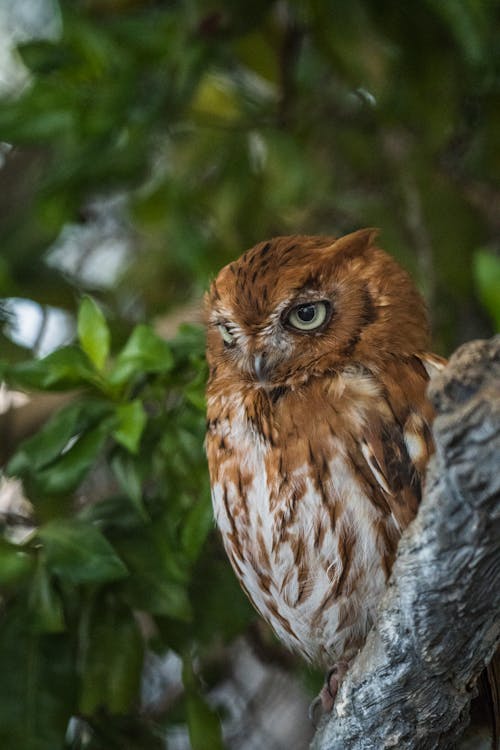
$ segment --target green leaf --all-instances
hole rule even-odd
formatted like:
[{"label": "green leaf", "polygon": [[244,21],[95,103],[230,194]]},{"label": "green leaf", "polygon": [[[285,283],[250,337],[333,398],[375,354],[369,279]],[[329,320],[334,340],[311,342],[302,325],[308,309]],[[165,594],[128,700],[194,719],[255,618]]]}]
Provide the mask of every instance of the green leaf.
[{"label": "green leaf", "polygon": [[37,493],[44,495],[60,495],[75,490],[93,464],[113,426],[112,419],[111,405],[102,400],[87,399],[70,404],[59,411],[31,438],[23,442],[8,464],[7,473],[21,477]]},{"label": "green leaf", "polygon": [[148,326],[141,324],[135,328],[125,346],[118,356],[114,367],[108,378],[109,382],[115,385],[122,385],[138,374],[168,372],[172,369],[174,361],[170,346]]},{"label": "green leaf", "polygon": [[187,400],[200,411],[205,413],[206,409],[206,400],[205,396],[206,382],[208,374],[208,370],[205,359],[197,358],[194,363],[196,364],[197,373],[195,377],[184,389],[184,395]]},{"label": "green leaf", "polygon": [[149,572],[143,575],[134,577],[124,585],[126,602],[136,609],[143,610],[155,615],[171,617],[186,622],[190,621],[192,614],[191,607],[186,587],[182,584],[172,580],[161,580],[157,574]]},{"label": "green leaf", "polygon": [[214,634],[228,642],[246,629],[256,619],[256,613],[239,585],[233,572],[224,559],[218,559],[218,553],[214,547],[208,544],[203,556],[198,562],[192,578],[190,590],[190,599],[193,603],[193,628],[198,642],[213,644],[214,640]]},{"label": "green leaf", "polygon": [[17,46],[17,50],[20,55],[23,62],[32,72],[41,73],[46,73],[58,68],[65,60],[64,49],[54,42],[45,40],[32,40],[34,41],[23,42]]},{"label": "green leaf", "polygon": [[259,29],[243,36],[239,38],[236,44],[236,49],[240,58],[246,66],[273,85],[279,85],[279,75],[280,77],[278,46],[269,39],[269,33],[265,33]]},{"label": "green leaf", "polygon": [[143,520],[148,520],[148,515],[145,510],[142,500],[142,483],[137,464],[135,460],[129,455],[122,452],[118,455],[114,455],[111,466],[122,490],[131,501]]},{"label": "green leaf", "polygon": [[13,475],[22,476],[43,469],[58,459],[67,447],[70,440],[75,436],[86,430],[95,423],[99,423],[109,411],[109,405],[102,401],[86,400],[72,403],[58,410],[35,435],[22,443],[8,465],[8,473]]},{"label": "green leaf", "polygon": [[186,588],[185,582],[174,578],[174,571],[176,566],[175,551],[167,548],[161,549],[150,528],[147,527],[141,530],[137,529],[134,534],[116,541],[116,545],[130,572],[130,577],[121,584],[124,597],[131,607],[158,615],[166,616],[185,621],[189,621],[191,617],[191,607]]},{"label": "green leaf", "polygon": [[[3,137],[11,137],[17,143],[30,143],[60,138],[66,136],[75,127],[75,117],[67,102],[50,101],[50,107],[43,108],[43,93],[34,89],[26,96],[16,101],[12,101],[0,108],[0,131]],[[26,117],[30,114],[31,118]]]},{"label": "green leaf", "polygon": [[110,344],[110,332],[104,316],[101,310],[92,298],[87,296],[83,298],[78,311],[78,337],[83,350],[99,371],[103,369],[109,354]]},{"label": "green leaf", "polygon": [[117,441],[121,444],[129,451],[134,454],[138,452],[139,444],[147,419],[141,400],[136,400],[131,402],[117,406],[115,412],[118,423],[112,434]]},{"label": "green leaf", "polygon": [[187,656],[183,663],[183,681],[186,692],[186,700],[187,720],[190,740],[192,750],[224,750],[220,721],[215,711],[210,708],[202,696],[199,687],[199,682],[193,671],[192,664]]},{"label": "green leaf", "polygon": [[76,684],[74,644],[66,633],[40,634],[31,627],[32,614],[21,599],[2,611],[0,647],[1,678],[0,683],[0,746],[5,750],[53,750],[65,747],[64,739],[69,719],[76,711],[75,688]]},{"label": "green leaf", "polygon": [[4,539],[0,539],[0,587],[4,587],[16,584],[21,580],[27,576],[33,567],[33,558],[16,545],[10,543]]},{"label": "green leaf", "polygon": [[55,589],[49,572],[46,567],[46,561],[41,554],[38,558],[35,574],[31,582],[29,595],[30,617],[31,626],[39,632],[55,633],[63,631],[65,627],[64,614],[61,599]]},{"label": "green leaf", "polygon": [[186,700],[187,720],[190,740],[192,750],[224,750],[220,722],[216,712],[212,710],[199,694],[189,694]]},{"label": "green leaf", "polygon": [[475,254],[474,265],[475,279],[480,299],[484,306],[495,322],[497,330],[500,331],[500,258],[485,250],[481,250]]},{"label": "green leaf", "polygon": [[131,610],[111,597],[101,597],[94,605],[90,614],[84,638],[86,646],[83,656],[81,690],[79,710],[84,714],[91,714],[100,709],[105,709],[112,714],[123,714],[129,712],[132,706],[139,698],[144,648],[143,639]]},{"label": "green leaf", "polygon": [[215,74],[211,72],[207,72],[201,80],[195,93],[192,102],[192,111],[195,115],[212,117],[226,121],[232,121],[238,118],[240,112],[236,95],[237,91],[229,76],[225,77]]},{"label": "green leaf", "polygon": [[206,347],[206,335],[205,330],[202,326],[192,324],[184,323],[180,325],[175,338],[169,342],[174,353],[177,359],[185,359],[196,362],[200,365],[205,362],[204,358],[204,354]]},{"label": "green leaf", "polygon": [[105,582],[120,579],[127,575],[127,569],[111,545],[97,528],[86,523],[76,520],[55,520],[46,524],[39,530],[38,535],[43,544],[48,569],[62,579],[72,584]]},{"label": "green leaf", "polygon": [[71,390],[83,385],[95,382],[95,374],[86,355],[78,346],[66,346],[41,359],[22,362],[6,368],[3,374],[9,383],[29,389],[50,390]]},{"label": "green leaf", "polygon": [[192,506],[187,514],[182,530],[182,542],[191,560],[196,560],[208,534],[213,527],[213,513],[211,504],[208,498],[203,496]]},{"label": "green leaf", "polygon": [[481,33],[483,24],[487,17],[484,6],[473,2],[463,2],[456,4],[444,3],[439,0],[427,0],[427,4],[437,15],[441,16],[448,32],[453,36],[458,44],[462,49],[462,54],[467,57],[472,64],[479,64],[487,53],[486,36]]},{"label": "green leaf", "polygon": [[61,495],[74,491],[81,483],[95,462],[104,445],[106,438],[106,427],[104,424],[79,436],[75,443],[61,457],[58,461],[45,468],[33,477],[34,482],[41,493],[48,495]]},{"label": "green leaf", "polygon": [[79,519],[89,523],[96,524],[101,528],[109,532],[110,537],[124,533],[133,532],[139,527],[141,527],[148,518],[144,511],[139,511],[135,503],[129,496],[117,495],[113,496],[87,506],[80,511],[79,515]]},{"label": "green leaf", "polygon": [[107,436],[108,424],[105,420],[96,427],[70,437],[66,439],[65,429],[69,429],[69,425],[63,420],[47,432],[50,439],[44,447],[43,440],[44,434],[43,430],[21,446],[7,466],[8,473],[22,478],[37,493],[43,495],[64,495],[77,488],[93,464],[101,451]]}]

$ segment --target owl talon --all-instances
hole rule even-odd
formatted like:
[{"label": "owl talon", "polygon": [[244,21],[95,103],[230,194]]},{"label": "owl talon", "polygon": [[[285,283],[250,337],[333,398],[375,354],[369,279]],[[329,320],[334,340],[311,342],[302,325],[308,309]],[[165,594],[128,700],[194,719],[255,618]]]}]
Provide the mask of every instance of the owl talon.
[{"label": "owl talon", "polygon": [[325,683],[317,697],[310,703],[308,714],[313,726],[317,727],[320,719],[323,714],[330,713],[333,707],[339,687],[349,667],[349,663],[345,661],[339,661],[326,673]]},{"label": "owl talon", "polygon": [[329,685],[325,683],[320,692],[309,706],[308,714],[309,718],[315,729],[317,728],[322,717],[326,714],[330,713],[334,704],[335,696],[331,694],[331,689]]},{"label": "owl talon", "polygon": [[325,685],[320,694],[320,697],[324,691],[327,697],[325,699],[327,704],[331,703],[330,707],[325,710],[331,711],[340,685],[349,668],[349,663],[346,661],[340,661],[335,664],[332,667],[327,673],[325,681]]},{"label": "owl talon", "polygon": [[320,693],[310,704],[308,710],[308,717],[315,729],[317,728],[322,715],[325,713],[322,702],[321,695]]}]

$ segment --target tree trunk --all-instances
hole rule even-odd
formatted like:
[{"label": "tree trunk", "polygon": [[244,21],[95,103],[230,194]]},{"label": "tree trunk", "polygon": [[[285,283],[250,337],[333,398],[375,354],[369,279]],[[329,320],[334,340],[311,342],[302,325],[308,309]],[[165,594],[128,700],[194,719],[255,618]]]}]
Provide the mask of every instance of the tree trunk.
[{"label": "tree trunk", "polygon": [[[476,695],[478,678],[494,654],[500,638],[500,420],[500,335],[488,341],[475,341],[462,346],[451,359],[445,371],[431,382],[429,394],[437,413],[434,428],[436,452],[429,466],[424,497],[417,517],[403,535],[387,592],[381,603],[376,623],[341,687],[331,715],[324,718],[312,745],[313,750],[380,750],[393,747],[399,750],[443,750],[456,747],[468,724],[471,699]],[[484,747],[479,738],[469,746],[475,750]]]}]

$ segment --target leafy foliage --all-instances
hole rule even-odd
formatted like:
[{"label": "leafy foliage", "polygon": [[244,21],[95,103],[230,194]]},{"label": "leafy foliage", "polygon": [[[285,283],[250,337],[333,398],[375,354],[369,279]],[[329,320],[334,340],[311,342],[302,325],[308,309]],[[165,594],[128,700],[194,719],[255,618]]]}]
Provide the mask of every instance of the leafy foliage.
[{"label": "leafy foliage", "polygon": [[15,144],[17,150],[4,166],[5,202],[0,215],[3,287],[42,303],[73,309],[72,279],[45,264],[45,249],[60,238],[65,222],[83,230],[94,222],[89,199],[118,191],[125,196],[126,220],[132,224],[135,251],[105,301],[118,335],[125,336],[130,316],[122,300],[132,298],[147,320],[199,290],[216,268],[265,236],[296,232],[337,234],[368,225],[381,226],[383,244],[414,272],[431,304],[439,347],[449,349],[461,339],[463,329],[482,329],[471,272],[473,252],[499,234],[492,205],[498,202],[500,109],[498,48],[495,30],[499,14],[498,3],[461,0],[451,5],[429,0],[406,10],[379,0],[341,0],[334,5],[323,1],[237,4],[225,0],[215,3],[143,3],[94,0],[61,4],[62,33],[59,39],[24,42],[18,51],[33,75],[22,95],[4,100],[0,109],[0,140]]},{"label": "leafy foliage", "polygon": [[[3,748],[98,750],[163,748],[162,731],[169,722],[187,722],[193,748],[222,748],[220,725],[198,673],[215,642],[226,642],[241,632],[253,617],[214,539],[203,450],[205,369],[202,330],[186,326],[168,343],[149,322],[199,295],[216,269],[262,238],[283,233],[339,234],[367,225],[381,226],[383,243],[413,274],[427,297],[434,323],[436,350],[446,353],[463,339],[487,334],[500,323],[498,237],[500,150],[500,61],[496,31],[500,11],[496,0],[427,1],[407,7],[382,0],[255,2],[139,2],[135,0],[53,1],[61,22],[60,35],[20,42],[16,52],[31,76],[24,89],[5,94],[0,102],[0,143],[12,144],[3,154],[0,218],[0,291],[6,297],[33,301],[43,316],[54,308],[66,314],[78,338],[39,359],[35,340],[31,359],[13,340],[9,306],[5,304],[6,327],[0,332],[2,380],[25,391],[66,392],[68,399],[35,434],[5,448],[5,474],[19,477],[34,509],[36,527],[23,543],[0,538],[0,673],[0,742]],[[172,649],[182,658],[185,695],[168,713],[151,720],[139,711],[139,685],[145,649]],[[103,268],[126,236],[120,268],[109,284],[84,271],[88,260]]]},{"label": "leafy foliage", "polygon": [[[79,345],[67,347],[34,363],[4,364],[4,377],[14,386],[75,388],[74,399],[59,411],[32,437],[21,443],[6,468],[7,474],[21,477],[34,508],[36,530],[20,546],[3,540],[0,552],[2,567],[0,582],[8,612],[3,617],[4,666],[19,661],[0,686],[1,723],[5,747],[19,746],[38,749],[62,747],[70,717],[81,716],[91,725],[103,714],[132,716],[138,700],[145,644],[136,613],[156,621],[158,648],[174,647],[184,660],[186,679],[186,717],[195,747],[222,748],[217,717],[204,701],[190,663],[193,645],[211,642],[217,632],[216,613],[208,608],[201,619],[192,604],[192,577],[213,524],[203,461],[204,397],[203,331],[187,327],[169,345],[145,325],[135,326],[122,349],[112,358],[109,353],[110,333],[100,310],[92,298],[84,297],[78,311]],[[84,481],[99,465],[110,466],[106,495],[93,498]],[[215,579],[204,579],[205,597],[215,585],[227,593],[225,571]],[[24,719],[10,709],[15,695],[23,707]],[[242,624],[250,618],[246,603],[239,605],[244,613]],[[231,580],[231,596],[240,596]],[[57,693],[62,683],[71,687]]]}]

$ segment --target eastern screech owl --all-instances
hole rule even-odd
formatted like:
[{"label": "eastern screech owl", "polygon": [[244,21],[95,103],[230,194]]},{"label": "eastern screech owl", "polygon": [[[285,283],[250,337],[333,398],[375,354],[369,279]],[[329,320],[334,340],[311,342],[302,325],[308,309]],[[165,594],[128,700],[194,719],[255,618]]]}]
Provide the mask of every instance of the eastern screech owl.
[{"label": "eastern screech owl", "polygon": [[368,228],[341,238],[298,236],[281,237],[259,244],[220,271],[207,296],[208,356],[209,365],[207,450],[215,515],[229,559],[245,592],[282,641],[314,663],[326,666],[348,662],[363,644],[390,572],[400,535],[417,511],[426,465],[433,448],[431,432],[433,410],[425,395],[430,373],[444,362],[428,352],[429,336],[425,305],[406,272],[374,243],[376,232]]}]

